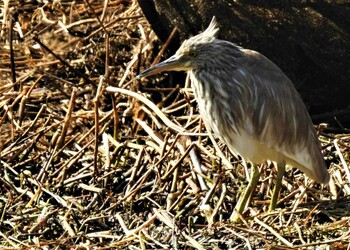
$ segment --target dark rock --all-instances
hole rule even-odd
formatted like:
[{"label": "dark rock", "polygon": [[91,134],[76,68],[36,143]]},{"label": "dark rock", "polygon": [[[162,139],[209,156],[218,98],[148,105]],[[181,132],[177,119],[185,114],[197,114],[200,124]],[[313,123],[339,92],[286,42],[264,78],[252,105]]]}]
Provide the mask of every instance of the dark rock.
[{"label": "dark rock", "polygon": [[[215,15],[220,25],[220,33],[219,38],[231,41],[243,47],[257,50],[275,62],[292,80],[312,114],[318,114],[343,109],[349,109],[350,99],[350,0],[319,1],[281,0],[258,1],[250,0],[233,1],[227,0],[177,0],[173,1],[155,0],[138,0],[143,12],[161,41],[165,42],[176,25],[179,31],[169,46],[170,53],[174,53],[184,39],[197,34],[206,28],[212,17]],[[349,124],[350,118],[343,114],[339,120]],[[341,113],[349,114],[350,111]],[[328,119],[323,117],[323,122]]]}]

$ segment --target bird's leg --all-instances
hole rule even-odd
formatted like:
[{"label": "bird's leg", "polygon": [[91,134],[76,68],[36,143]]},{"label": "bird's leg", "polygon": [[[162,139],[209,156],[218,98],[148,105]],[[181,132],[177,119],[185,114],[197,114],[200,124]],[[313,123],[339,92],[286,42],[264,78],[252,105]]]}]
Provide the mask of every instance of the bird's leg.
[{"label": "bird's leg", "polygon": [[230,219],[233,222],[238,222],[239,220],[239,216],[249,204],[252,194],[256,188],[260,175],[260,173],[257,165],[253,163],[250,181],[243,194],[239,199],[231,216]]},{"label": "bird's leg", "polygon": [[269,212],[273,211],[276,207],[277,203],[277,201],[281,187],[282,181],[285,171],[285,166],[286,166],[285,162],[280,162],[278,163],[277,164],[277,174],[276,183],[273,192],[269,207]]}]

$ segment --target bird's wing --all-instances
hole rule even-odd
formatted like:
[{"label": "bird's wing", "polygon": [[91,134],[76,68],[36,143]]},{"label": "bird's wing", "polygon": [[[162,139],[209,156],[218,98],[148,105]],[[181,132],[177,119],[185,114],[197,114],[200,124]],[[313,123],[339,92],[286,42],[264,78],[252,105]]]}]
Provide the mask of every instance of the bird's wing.
[{"label": "bird's wing", "polygon": [[246,91],[241,97],[244,101],[243,105],[246,112],[245,117],[251,122],[245,122],[244,128],[247,133],[268,147],[274,149],[287,157],[291,159],[291,165],[296,165],[308,174],[312,178],[319,182],[323,183],[328,181],[329,176],[321,151],[320,145],[313,124],[305,106],[299,94],[287,76],[271,61],[257,52],[247,50],[248,54],[241,66],[236,69],[246,78],[245,81],[249,86],[250,91]]}]

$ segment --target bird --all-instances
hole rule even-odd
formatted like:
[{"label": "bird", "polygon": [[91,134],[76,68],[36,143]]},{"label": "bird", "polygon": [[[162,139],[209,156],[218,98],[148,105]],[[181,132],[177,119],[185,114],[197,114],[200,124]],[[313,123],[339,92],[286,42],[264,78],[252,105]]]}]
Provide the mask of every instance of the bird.
[{"label": "bird", "polygon": [[306,107],[301,97],[291,81],[276,64],[259,52],[241,47],[229,41],[218,39],[219,25],[217,19],[213,17],[207,29],[197,35],[185,40],[173,56],[147,69],[136,77],[139,79],[165,71],[186,71],[189,75],[193,92],[199,108],[200,115],[215,135],[223,141],[234,155],[240,155],[243,159],[252,163],[250,182],[244,192],[240,197],[230,218],[233,221],[238,221],[244,210],[248,207],[251,196],[257,185],[260,175],[258,165],[269,161],[275,164],[277,171],[276,181],[269,207],[269,211],[275,210],[286,166],[296,167],[303,172],[310,178],[321,184],[328,184],[330,177],[321,149],[316,131]]}]

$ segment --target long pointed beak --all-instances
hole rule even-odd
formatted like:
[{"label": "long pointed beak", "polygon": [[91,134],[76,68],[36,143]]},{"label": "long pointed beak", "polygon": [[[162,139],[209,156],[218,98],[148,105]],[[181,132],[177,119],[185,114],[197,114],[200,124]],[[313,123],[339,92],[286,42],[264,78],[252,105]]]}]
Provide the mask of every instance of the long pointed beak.
[{"label": "long pointed beak", "polygon": [[161,72],[168,71],[180,71],[189,69],[185,66],[184,62],[175,55],[173,55],[173,56],[164,61],[157,64],[151,67],[140,74],[135,78],[137,79],[141,79],[139,78],[145,77],[156,74]]}]

